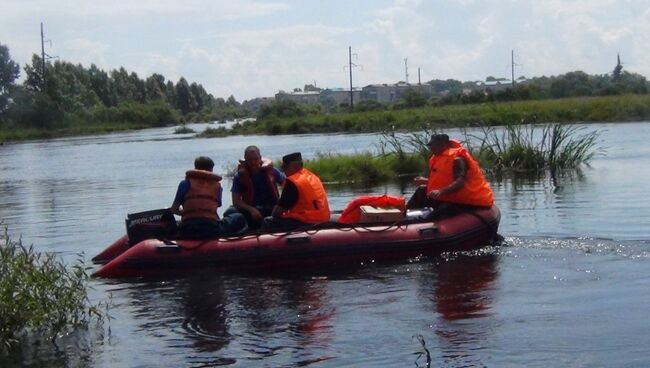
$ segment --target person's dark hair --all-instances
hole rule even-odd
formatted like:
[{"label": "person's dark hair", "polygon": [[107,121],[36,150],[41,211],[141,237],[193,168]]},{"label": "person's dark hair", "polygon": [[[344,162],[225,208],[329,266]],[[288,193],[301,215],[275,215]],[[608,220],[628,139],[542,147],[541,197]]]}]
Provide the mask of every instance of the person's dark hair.
[{"label": "person's dark hair", "polygon": [[257,152],[258,155],[261,155],[260,150],[257,146],[253,145],[250,145],[245,148],[244,155],[248,152],[252,151]]},{"label": "person's dark hair", "polygon": [[428,145],[430,145],[436,143],[442,143],[444,144],[449,142],[449,136],[446,134],[435,134],[433,135],[432,135],[428,143]]},{"label": "person's dark hair", "polygon": [[214,163],[212,159],[206,156],[200,156],[195,159],[194,164],[195,169],[200,170],[208,171],[212,172],[214,165]]}]

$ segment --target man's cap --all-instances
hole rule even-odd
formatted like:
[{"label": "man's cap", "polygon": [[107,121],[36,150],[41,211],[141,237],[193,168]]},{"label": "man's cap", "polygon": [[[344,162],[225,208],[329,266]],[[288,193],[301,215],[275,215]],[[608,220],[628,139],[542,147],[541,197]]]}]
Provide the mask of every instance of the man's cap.
[{"label": "man's cap", "polygon": [[296,152],[289,154],[282,157],[282,163],[283,167],[285,167],[292,162],[302,162],[302,157],[300,152]]},{"label": "man's cap", "polygon": [[449,136],[446,134],[435,134],[433,135],[432,135],[428,143],[426,144],[429,145],[429,146],[436,143],[448,143],[449,141]]}]

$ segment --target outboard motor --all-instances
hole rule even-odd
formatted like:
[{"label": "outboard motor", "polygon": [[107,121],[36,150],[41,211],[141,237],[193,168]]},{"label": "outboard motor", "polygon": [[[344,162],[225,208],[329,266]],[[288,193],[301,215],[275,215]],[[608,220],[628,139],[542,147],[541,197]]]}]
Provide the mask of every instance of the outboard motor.
[{"label": "outboard motor", "polygon": [[125,220],[129,246],[134,245],[145,239],[164,239],[176,234],[177,230],[177,225],[174,216],[169,208],[153,210],[143,212],[128,214]]}]

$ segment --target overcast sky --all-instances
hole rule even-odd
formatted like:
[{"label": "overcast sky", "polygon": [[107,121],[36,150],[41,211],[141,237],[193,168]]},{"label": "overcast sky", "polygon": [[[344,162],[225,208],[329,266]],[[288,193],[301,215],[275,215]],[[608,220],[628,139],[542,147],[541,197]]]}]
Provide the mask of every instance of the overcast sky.
[{"label": "overcast sky", "polygon": [[44,23],[46,39],[52,40],[45,51],[63,60],[88,66],[92,63],[106,70],[124,67],[144,78],[156,72],[176,82],[181,76],[201,84],[216,97],[234,96],[238,101],[263,96],[272,96],[279,90],[289,90],[316,82],[317,87],[349,87],[348,46],[352,46],[353,62],[361,66],[353,69],[354,87],[375,83],[393,83],[406,79],[404,59],[408,59],[409,82],[417,82],[420,67],[422,82],[434,79],[484,80],[488,76],[510,78],[510,50],[515,52],[516,77],[550,76],[578,70],[593,74],[610,73],[616,63],[616,55],[620,52],[624,70],[650,76],[650,0],[327,0],[319,1],[297,0],[115,0],[107,1],[75,0],[1,0],[0,42],[9,47],[12,58],[23,66],[29,62],[33,53],[40,53],[40,22]]}]

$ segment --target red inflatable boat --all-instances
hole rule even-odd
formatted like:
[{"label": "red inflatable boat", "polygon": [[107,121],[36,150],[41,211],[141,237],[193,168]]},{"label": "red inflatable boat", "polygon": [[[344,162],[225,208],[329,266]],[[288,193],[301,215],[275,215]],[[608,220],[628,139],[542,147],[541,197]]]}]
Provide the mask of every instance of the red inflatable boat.
[{"label": "red inflatable boat", "polygon": [[169,240],[145,239],[131,246],[126,235],[116,241],[94,258],[93,262],[105,264],[92,276],[106,278],[158,277],[182,275],[200,272],[233,272],[276,271],[359,264],[363,262],[388,261],[452,251],[463,251],[477,249],[489,244],[496,235],[501,215],[496,206],[489,208],[476,210],[436,221],[416,221],[410,220],[389,224],[321,224],[317,227],[285,232],[256,234],[207,240]]}]

